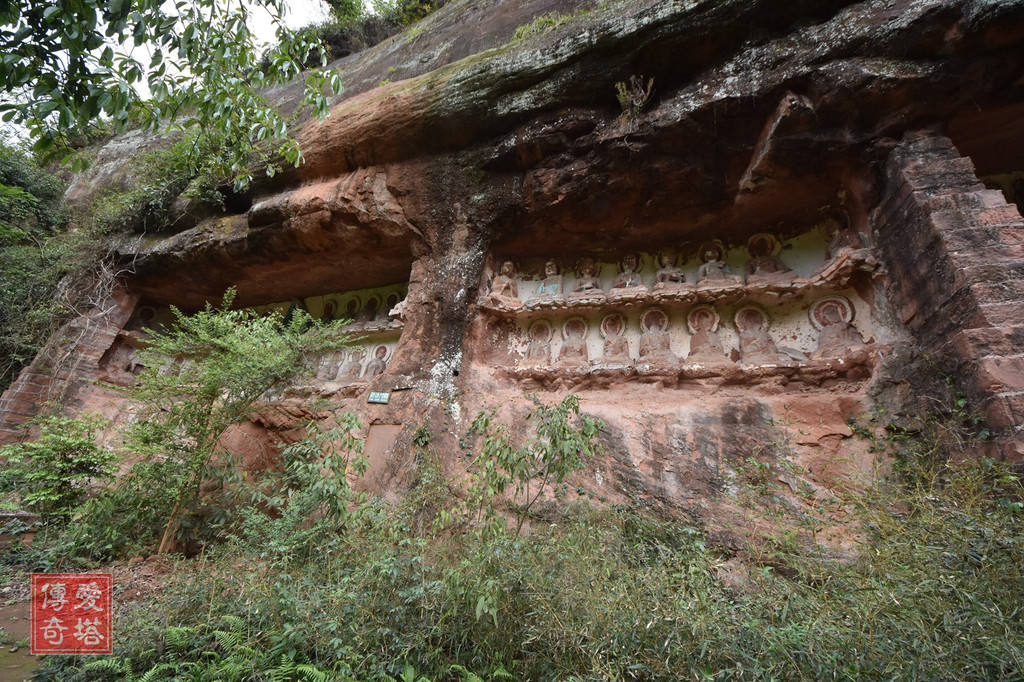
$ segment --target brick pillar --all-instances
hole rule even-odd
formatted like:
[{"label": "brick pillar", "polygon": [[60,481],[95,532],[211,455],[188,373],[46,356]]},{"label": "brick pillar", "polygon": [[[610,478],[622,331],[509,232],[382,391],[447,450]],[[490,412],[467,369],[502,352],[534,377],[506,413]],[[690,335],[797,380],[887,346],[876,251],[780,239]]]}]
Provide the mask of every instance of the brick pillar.
[{"label": "brick pillar", "polygon": [[104,354],[114,343],[119,333],[133,313],[138,297],[127,293],[122,289],[115,289],[102,303],[88,312],[73,319],[58,330],[29,366],[22,371],[17,378],[0,397],[0,445],[21,440],[25,435],[20,425],[38,414],[47,402],[55,402],[67,406],[85,382],[98,379],[102,374],[99,363]]},{"label": "brick pillar", "polygon": [[975,406],[984,410],[990,425],[1000,431],[1011,457],[1024,454],[1020,440],[1024,438],[1024,221],[1015,205],[1007,204],[1000,190],[987,190],[977,179],[972,162],[961,156],[948,138],[934,135],[908,135],[891,153],[886,169],[884,194],[874,225],[877,250],[888,271],[890,298],[924,353],[931,357],[941,371],[953,377]]}]

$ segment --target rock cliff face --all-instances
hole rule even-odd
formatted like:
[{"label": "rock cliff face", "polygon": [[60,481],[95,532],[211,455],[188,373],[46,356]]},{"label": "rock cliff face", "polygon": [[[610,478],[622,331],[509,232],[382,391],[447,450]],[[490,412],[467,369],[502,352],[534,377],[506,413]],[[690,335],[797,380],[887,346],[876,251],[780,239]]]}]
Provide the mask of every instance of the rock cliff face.
[{"label": "rock cliff face", "polygon": [[[361,351],[323,360],[316,383],[283,400],[296,415],[303,396],[322,395],[362,416],[372,465],[365,485],[397,496],[416,479],[411,434],[426,424],[451,476],[463,467],[458,439],[477,410],[494,405],[509,423],[524,419],[532,394],[549,401],[575,391],[585,410],[604,419],[606,455],[581,477],[580,488],[612,502],[633,502],[712,521],[727,536],[734,484],[751,462],[793,461],[784,478],[796,506],[849,487],[872,472],[872,457],[847,422],[882,406],[891,420],[907,423],[946,395],[945,374],[984,411],[997,434],[991,453],[1020,459],[1024,424],[1024,246],[1024,0],[635,0],[597,3],[567,0],[455,0],[413,30],[338,63],[348,87],[325,124],[307,123],[298,132],[307,164],[254,186],[241,211],[125,251],[134,268],[104,308],[63,334],[3,397],[5,436],[51,390],[76,409],[100,407],[123,419],[121,405],[88,379],[127,381],[132,356],[123,329],[162,317],[168,304],[192,309],[236,286],[240,305],[271,306],[298,300],[315,316],[351,316]],[[291,424],[269,411],[251,430],[268,440]],[[559,18],[515,41],[516,28],[543,14]],[[387,404],[368,403],[369,392],[390,392]],[[88,194],[90,178],[80,178],[74,194]],[[273,95],[286,103],[295,95],[286,88]]]}]

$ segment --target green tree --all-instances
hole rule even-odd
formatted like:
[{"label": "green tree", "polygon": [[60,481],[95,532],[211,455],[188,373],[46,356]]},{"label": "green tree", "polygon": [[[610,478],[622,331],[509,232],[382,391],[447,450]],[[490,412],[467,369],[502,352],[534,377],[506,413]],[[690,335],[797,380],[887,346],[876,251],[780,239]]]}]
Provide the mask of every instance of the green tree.
[{"label": "green tree", "polygon": [[176,323],[167,331],[152,331],[148,349],[139,355],[145,367],[129,396],[141,406],[129,436],[129,446],[157,456],[165,473],[164,483],[173,489],[173,503],[158,551],[163,554],[172,544],[180,519],[198,503],[203,483],[215,478],[212,470],[218,459],[229,464],[230,455],[220,447],[220,440],[229,427],[249,419],[268,394],[311,366],[324,354],[343,346],[346,340],[338,322],[323,325],[315,322],[301,310],[294,310],[287,321],[278,314],[261,316],[251,310],[230,310],[235,291],[229,289],[220,308],[209,306],[190,317],[175,309]]},{"label": "green tree", "polygon": [[66,220],[61,200],[64,188],[59,179],[43,171],[31,156],[18,146],[0,139],[0,391],[5,390],[17,374],[37,353],[48,334],[52,332],[60,304],[53,299],[60,280],[69,267],[68,244],[61,230]]},{"label": "green tree", "polygon": [[552,485],[562,485],[567,478],[584,467],[586,460],[601,452],[600,433],[604,422],[580,411],[578,395],[570,394],[557,404],[546,404],[533,397],[534,407],[525,418],[535,435],[518,448],[514,444],[522,430],[518,426],[514,432],[505,424],[495,421],[496,410],[492,409],[477,414],[467,434],[467,438],[477,437],[482,440],[479,451],[472,459],[467,499],[470,513],[492,530],[502,524],[494,505],[495,498],[510,489],[518,520],[515,532],[517,537],[532,507]]},{"label": "green tree", "polygon": [[[210,159],[242,187],[251,177],[249,162],[255,155],[274,172],[273,153],[296,165],[302,161],[301,149],[288,135],[288,120],[264,94],[269,87],[297,79],[313,54],[319,56],[321,66],[327,64],[321,45],[309,32],[291,32],[282,21],[285,0],[159,0],[69,0],[42,2],[31,0],[0,0],[0,90],[9,96],[0,106],[3,120],[24,124],[33,136],[37,153],[51,152],[64,132],[85,127],[97,117],[107,116],[121,129],[135,116],[142,129],[154,129],[171,124],[195,128],[212,141],[199,148],[220,150]],[[318,118],[327,116],[326,92],[341,90],[337,74],[321,68],[305,74],[305,96],[300,106],[310,106]],[[276,29],[276,44],[264,54],[250,27],[252,11],[267,11]],[[83,156],[72,158],[73,168],[85,167]],[[137,87],[144,83],[151,96],[144,100]]]},{"label": "green tree", "polygon": [[3,447],[0,451],[0,460],[5,462],[0,478],[0,489],[16,492],[20,503],[44,515],[66,517],[77,507],[85,491],[84,483],[109,479],[113,471],[114,454],[97,446],[95,442],[97,430],[106,424],[93,414],[77,419],[51,415],[36,420],[32,425],[38,427],[40,432],[37,439]]}]

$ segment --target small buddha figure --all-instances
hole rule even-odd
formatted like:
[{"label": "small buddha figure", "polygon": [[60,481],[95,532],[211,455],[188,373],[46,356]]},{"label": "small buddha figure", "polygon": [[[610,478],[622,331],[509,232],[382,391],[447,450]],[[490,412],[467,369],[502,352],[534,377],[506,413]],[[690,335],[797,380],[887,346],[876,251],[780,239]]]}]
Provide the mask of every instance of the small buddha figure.
[{"label": "small buddha figure", "polygon": [[396,292],[392,292],[386,297],[384,309],[387,311],[387,318],[389,322],[398,319],[402,310],[395,311],[399,305],[401,301],[400,295]]},{"label": "small buddha figure", "polygon": [[747,248],[751,257],[746,266],[746,278],[747,284],[767,284],[771,283],[782,284],[791,282],[796,278],[796,274],[787,266],[783,262],[777,254],[781,246],[771,234],[761,233],[752,236],[748,241]]},{"label": "small buddha figure", "polygon": [[126,327],[126,331],[132,331],[143,332],[153,328],[156,318],[156,310],[150,306],[143,306],[138,311],[135,317],[130,324]]},{"label": "small buddha figure", "polygon": [[679,358],[671,351],[671,340],[668,332],[669,324],[668,318],[664,311],[658,308],[653,308],[642,314],[640,322],[643,332],[640,339],[639,355],[641,361],[651,364],[664,365],[673,365],[678,364]]},{"label": "small buddha figure", "polygon": [[323,306],[323,313],[320,319],[324,322],[328,322],[333,320],[336,311],[335,304],[330,301],[326,301]]},{"label": "small buddha figure", "polygon": [[338,350],[326,356],[320,361],[316,374],[316,378],[322,381],[331,381],[337,376],[345,359],[345,351]]},{"label": "small buddha figure", "polygon": [[379,296],[372,295],[368,297],[363,308],[356,317],[356,323],[364,328],[372,325],[376,319],[380,308],[381,302]]},{"label": "small buddha figure", "polygon": [[549,260],[545,263],[544,270],[545,276],[540,285],[536,294],[529,299],[527,303],[549,300],[562,299],[562,276],[557,262],[553,260]]},{"label": "small buddha figure", "polygon": [[570,299],[603,299],[607,296],[603,290],[601,281],[597,276],[598,269],[594,260],[588,257],[581,260],[577,269],[577,280]]},{"label": "small buddha figure", "polygon": [[365,353],[362,348],[355,348],[350,353],[348,361],[342,367],[337,377],[337,381],[343,383],[350,383],[356,380],[360,377],[362,370],[362,363]]},{"label": "small buddha figure", "polygon": [[389,309],[388,315],[390,319],[404,323],[408,298],[400,298],[399,294],[395,293],[388,297],[389,306],[392,300],[396,301]]},{"label": "small buddha figure", "polygon": [[515,264],[511,261],[505,261],[501,267],[499,273],[495,275],[491,283],[491,289],[486,301],[496,304],[517,308],[521,307],[522,303],[519,298]]},{"label": "small buddha figure", "polygon": [[703,263],[698,269],[697,280],[698,287],[730,285],[742,283],[742,278],[732,274],[730,269],[724,260],[724,247],[716,241],[711,241],[701,250]]},{"label": "small buddha figure", "polygon": [[657,255],[657,260],[660,267],[655,276],[655,283],[652,290],[657,291],[679,290],[692,287],[685,279],[685,275],[682,269],[676,266],[677,257],[675,253],[668,249],[664,249]]},{"label": "small buddha figure", "polygon": [[529,330],[530,341],[526,355],[526,364],[533,366],[546,366],[551,364],[550,349],[550,340],[552,336],[552,329],[550,323],[544,320],[538,320],[532,324]]},{"label": "small buddha figure", "polygon": [[373,359],[368,362],[364,372],[365,378],[375,378],[383,374],[387,366],[386,362],[388,351],[387,347],[383,345],[379,345],[375,350]]},{"label": "small buddha figure", "polygon": [[609,295],[614,296],[646,292],[647,288],[643,283],[641,276],[638,270],[640,265],[640,259],[638,255],[634,253],[627,253],[622,258],[620,265],[620,272],[613,282]]},{"label": "small buddha figure", "polygon": [[354,323],[361,304],[360,300],[356,297],[351,297],[346,303],[344,316],[350,323]]},{"label": "small buddha figure", "polygon": [[602,364],[619,364],[628,365],[632,363],[629,353],[628,342],[624,335],[625,327],[625,322],[621,314],[614,313],[605,317],[601,323],[600,330],[605,339]]},{"label": "small buddha figure", "polygon": [[734,323],[739,336],[739,349],[741,360],[746,364],[771,364],[788,361],[789,358],[781,353],[769,333],[770,322],[768,316],[761,310],[753,306],[749,306],[736,311],[734,318]]},{"label": "small buddha figure", "polygon": [[813,305],[810,312],[812,324],[820,331],[816,348],[810,356],[815,359],[840,357],[845,353],[863,346],[865,342],[860,332],[852,325],[853,309],[849,302],[844,298],[836,296],[823,299]]},{"label": "small buddha figure", "polygon": [[857,251],[865,247],[861,234],[850,226],[844,227],[837,218],[831,217],[824,224],[825,233],[829,238],[829,242],[826,247],[826,260],[833,260],[844,254]]},{"label": "small buddha figure", "polygon": [[563,342],[559,354],[558,363],[563,366],[586,366],[589,362],[588,351],[586,342],[587,328],[586,321],[577,317],[568,320],[563,327]]},{"label": "small buddha figure", "polygon": [[731,359],[725,352],[719,337],[718,332],[720,317],[714,307],[703,305],[693,308],[687,318],[688,330],[691,334],[689,355],[685,358],[687,362],[727,362]]}]

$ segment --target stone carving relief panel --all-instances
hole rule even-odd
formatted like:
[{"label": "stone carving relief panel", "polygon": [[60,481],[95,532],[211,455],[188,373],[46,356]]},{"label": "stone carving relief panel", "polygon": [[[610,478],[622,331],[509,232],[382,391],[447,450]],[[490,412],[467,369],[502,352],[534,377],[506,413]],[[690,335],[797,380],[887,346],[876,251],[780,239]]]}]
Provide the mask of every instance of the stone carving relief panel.
[{"label": "stone carving relief panel", "polygon": [[844,229],[830,223],[785,242],[766,232],[754,234],[743,245],[730,248],[714,238],[689,249],[666,248],[648,253],[625,252],[614,258],[547,259],[519,264],[505,259],[490,273],[478,303],[481,314],[513,319],[515,327],[507,372],[515,376],[619,372],[638,377],[646,374],[759,373],[775,368],[782,372],[815,372],[822,367],[842,366],[845,373],[851,360],[866,366],[871,355],[863,351],[886,334],[884,329],[876,331],[868,305],[850,285],[857,276],[869,277],[876,265],[861,236]]}]

